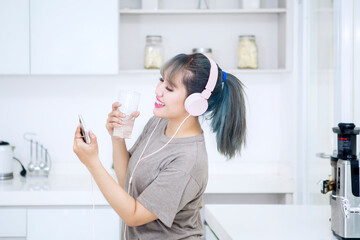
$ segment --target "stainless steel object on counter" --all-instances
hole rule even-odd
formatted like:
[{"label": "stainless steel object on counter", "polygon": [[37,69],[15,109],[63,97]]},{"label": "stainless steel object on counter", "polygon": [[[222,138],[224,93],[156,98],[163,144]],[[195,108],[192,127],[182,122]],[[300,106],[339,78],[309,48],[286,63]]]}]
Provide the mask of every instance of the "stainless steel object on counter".
[{"label": "stainless steel object on counter", "polygon": [[48,155],[49,157],[47,149],[45,149],[45,165],[43,169],[43,171],[47,174],[49,174],[50,170],[49,160]]},{"label": "stainless steel object on counter", "polygon": [[41,161],[39,165],[40,169],[44,169],[45,165],[45,163],[43,155],[44,149],[43,145],[39,146],[41,147]]},{"label": "stainless steel object on counter", "polygon": [[[355,128],[355,124],[351,123],[339,123],[338,127],[334,127],[332,131],[338,135],[338,150],[334,154],[330,156],[330,161],[332,168],[332,174],[330,179],[323,180],[321,192],[324,194],[331,191],[330,201],[331,209],[331,229],[336,236],[341,239],[360,239],[360,184],[359,167],[360,169],[359,157],[356,153],[356,137],[360,132],[360,128]],[[320,154],[319,156],[324,158],[325,154]]]},{"label": "stainless steel object on counter", "polygon": [[35,145],[36,147],[35,146],[36,152],[36,159],[35,163],[34,172],[37,174],[39,174],[40,169],[39,162],[39,155],[38,151],[39,147],[39,143],[36,141]]},{"label": "stainless steel object on counter", "polygon": [[20,175],[24,177],[25,177],[27,172],[26,171],[23,165],[19,159],[15,157],[14,156],[14,152],[15,146],[11,146],[8,142],[2,141],[0,141],[0,180],[9,180],[13,179],[14,176],[13,171],[13,160],[16,160],[21,166],[22,170],[20,171]]},{"label": "stainless steel object on counter", "polygon": [[13,178],[13,152],[12,148],[8,142],[0,141],[0,180],[8,180]]},{"label": "stainless steel object on counter", "polygon": [[30,173],[34,171],[35,166],[33,162],[33,154],[32,150],[33,146],[33,141],[34,140],[30,139],[30,161],[28,165],[28,170]]},{"label": "stainless steel object on counter", "polygon": [[24,139],[30,143],[30,161],[28,165],[28,169],[29,173],[28,176],[43,176],[47,177],[49,175],[51,168],[51,159],[47,149],[41,144],[37,141],[34,140],[30,135],[34,136],[37,134],[31,133],[25,133],[24,135]]}]

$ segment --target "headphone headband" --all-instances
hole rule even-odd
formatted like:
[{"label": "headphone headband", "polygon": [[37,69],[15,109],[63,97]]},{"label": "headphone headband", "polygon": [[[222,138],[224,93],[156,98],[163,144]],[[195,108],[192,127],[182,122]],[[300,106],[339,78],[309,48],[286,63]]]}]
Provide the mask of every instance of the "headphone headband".
[{"label": "headphone headband", "polygon": [[199,116],[205,113],[208,108],[208,101],[207,101],[211,95],[216,85],[216,84],[218,77],[218,68],[215,62],[211,59],[205,55],[208,59],[210,63],[210,71],[208,80],[204,90],[200,93],[199,92],[195,93],[192,94],[187,97],[185,101],[185,108],[188,113],[193,116]]},{"label": "headphone headband", "polygon": [[206,85],[204,90],[202,91],[201,96],[206,99],[210,99],[209,98],[216,85],[217,80],[218,76],[218,69],[216,63],[210,58],[205,55],[203,56],[206,56],[210,63],[210,71],[208,81]]}]

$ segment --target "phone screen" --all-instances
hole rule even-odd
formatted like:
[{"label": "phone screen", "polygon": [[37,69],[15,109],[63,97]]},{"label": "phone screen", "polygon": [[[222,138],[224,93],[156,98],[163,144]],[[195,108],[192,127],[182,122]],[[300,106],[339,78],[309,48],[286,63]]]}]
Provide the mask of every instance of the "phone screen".
[{"label": "phone screen", "polygon": [[84,142],[90,144],[90,140],[89,133],[86,127],[83,119],[81,115],[79,113],[79,122],[81,126],[80,129],[81,135]]},{"label": "phone screen", "polygon": [[81,125],[80,132],[81,130],[81,135],[84,142],[86,142],[85,133],[85,131],[84,131],[82,126]]}]

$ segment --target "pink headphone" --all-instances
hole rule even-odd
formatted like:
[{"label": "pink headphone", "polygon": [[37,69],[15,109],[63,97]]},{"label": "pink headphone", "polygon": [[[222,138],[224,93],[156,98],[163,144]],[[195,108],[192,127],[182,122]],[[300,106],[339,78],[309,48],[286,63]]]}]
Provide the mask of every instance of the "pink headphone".
[{"label": "pink headphone", "polygon": [[216,85],[217,80],[218,76],[218,69],[216,64],[213,60],[206,56],[208,59],[210,63],[210,72],[207,84],[206,85],[204,90],[200,93],[194,93],[188,96],[185,101],[185,108],[188,113],[193,116],[199,116],[205,113],[208,107],[208,100],[210,96]]}]

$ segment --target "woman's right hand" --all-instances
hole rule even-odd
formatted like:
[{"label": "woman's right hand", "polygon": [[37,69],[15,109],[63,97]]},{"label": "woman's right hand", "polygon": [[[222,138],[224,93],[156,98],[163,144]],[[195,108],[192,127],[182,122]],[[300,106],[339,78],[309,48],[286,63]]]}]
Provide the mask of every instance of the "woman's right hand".
[{"label": "woman's right hand", "polygon": [[[113,136],[113,132],[114,128],[117,128],[124,124],[122,119],[126,117],[126,115],[118,110],[118,108],[122,105],[118,102],[114,102],[112,105],[112,113],[111,111],[108,115],[108,118],[106,124],[106,128],[108,131],[111,137]],[[136,111],[138,112],[134,113],[135,116],[133,117],[137,118],[139,116],[140,112]]]}]

